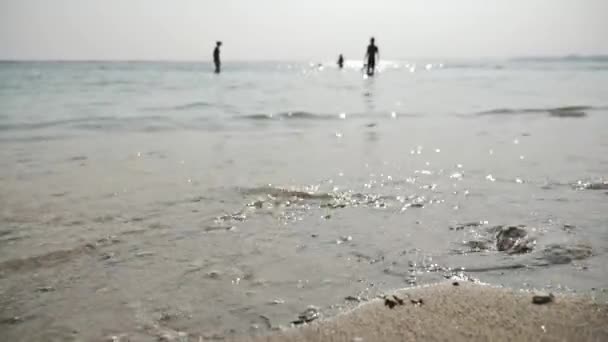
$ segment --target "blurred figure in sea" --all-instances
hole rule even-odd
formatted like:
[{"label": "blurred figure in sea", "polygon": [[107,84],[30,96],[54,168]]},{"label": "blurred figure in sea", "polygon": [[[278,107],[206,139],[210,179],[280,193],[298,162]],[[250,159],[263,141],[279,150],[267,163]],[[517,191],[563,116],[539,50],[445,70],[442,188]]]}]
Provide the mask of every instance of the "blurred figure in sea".
[{"label": "blurred figure in sea", "polygon": [[370,40],[370,44],[367,48],[366,54],[364,58],[367,62],[366,66],[367,68],[367,75],[372,76],[374,75],[376,62],[379,61],[379,50],[377,46],[375,44],[375,39],[373,36]]},{"label": "blurred figure in sea", "polygon": [[344,65],[344,59],[342,54],[340,54],[338,60],[337,65],[338,63],[339,68],[342,69]]},{"label": "blurred figure in sea", "polygon": [[217,41],[216,44],[216,46],[213,52],[213,59],[215,67],[215,73],[219,74],[221,70],[220,50],[222,43],[221,41]]}]

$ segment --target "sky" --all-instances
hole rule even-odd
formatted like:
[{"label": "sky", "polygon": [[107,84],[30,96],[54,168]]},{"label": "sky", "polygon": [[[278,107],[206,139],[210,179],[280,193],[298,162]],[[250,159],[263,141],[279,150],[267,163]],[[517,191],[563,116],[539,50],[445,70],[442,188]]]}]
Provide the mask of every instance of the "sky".
[{"label": "sky", "polygon": [[395,59],[413,57],[459,58],[608,54],[608,0],[285,0],[0,0],[0,59],[103,60],[209,60],[216,40],[223,40],[222,56],[223,60],[325,60],[343,53],[347,59],[362,59],[369,39],[375,35],[382,58]]}]

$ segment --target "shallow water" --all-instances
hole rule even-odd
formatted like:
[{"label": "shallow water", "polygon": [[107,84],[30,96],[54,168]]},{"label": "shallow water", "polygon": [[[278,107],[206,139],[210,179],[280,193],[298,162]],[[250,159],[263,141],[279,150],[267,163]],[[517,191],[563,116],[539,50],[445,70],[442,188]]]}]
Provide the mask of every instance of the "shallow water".
[{"label": "shallow water", "polygon": [[[325,316],[390,289],[428,283],[455,276],[518,288],[547,287],[556,291],[575,291],[605,298],[608,287],[608,171],[608,62],[601,59],[509,60],[501,61],[387,62],[377,77],[365,80],[354,62],[344,71],[302,63],[227,63],[225,74],[212,75],[208,64],[187,63],[0,63],[0,336],[12,341],[61,340],[98,340],[125,333],[134,341],[155,339],[165,331],[185,331],[195,339],[258,333],[289,324],[309,305],[317,305]],[[522,226],[531,250],[522,254],[500,248],[496,241],[498,226]]]}]

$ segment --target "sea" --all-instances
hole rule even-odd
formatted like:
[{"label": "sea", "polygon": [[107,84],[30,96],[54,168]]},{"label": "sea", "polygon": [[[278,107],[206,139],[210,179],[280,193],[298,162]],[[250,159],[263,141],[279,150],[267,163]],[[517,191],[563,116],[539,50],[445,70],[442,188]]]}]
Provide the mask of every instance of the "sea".
[{"label": "sea", "polygon": [[529,58],[450,60],[428,59],[382,61],[374,78],[362,74],[362,63],[348,60],[343,70],[331,62],[224,62],[222,74],[214,74],[210,62],[0,62],[0,341],[154,341],[171,336],[190,341],[219,340],[245,335],[264,334],[302,323],[301,311],[314,312],[314,317],[329,318],[394,289],[450,281],[470,281],[516,289],[581,294],[608,301],[608,57],[571,56],[556,58]]}]

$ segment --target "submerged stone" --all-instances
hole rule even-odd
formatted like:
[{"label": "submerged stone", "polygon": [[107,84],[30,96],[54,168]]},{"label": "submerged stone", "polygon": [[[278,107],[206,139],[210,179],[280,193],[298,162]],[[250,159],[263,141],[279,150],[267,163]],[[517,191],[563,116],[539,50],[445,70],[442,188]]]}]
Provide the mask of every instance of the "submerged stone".
[{"label": "submerged stone", "polygon": [[552,264],[567,264],[575,260],[580,260],[585,259],[592,256],[592,250],[591,246],[580,244],[575,245],[571,246],[564,246],[557,244],[547,245],[543,251],[543,258],[547,261]]}]

